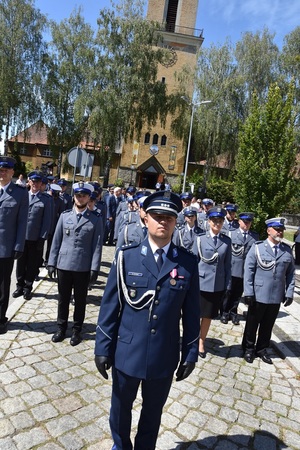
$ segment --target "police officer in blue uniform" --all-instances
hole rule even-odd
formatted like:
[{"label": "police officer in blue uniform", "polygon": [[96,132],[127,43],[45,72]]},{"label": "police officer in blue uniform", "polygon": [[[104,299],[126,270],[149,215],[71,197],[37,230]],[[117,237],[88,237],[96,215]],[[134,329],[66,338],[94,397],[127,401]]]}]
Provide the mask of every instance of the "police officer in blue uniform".
[{"label": "police officer in blue uniform", "polygon": [[228,203],[225,206],[226,214],[222,230],[223,233],[231,235],[228,233],[239,228],[239,223],[237,219],[236,220],[236,215],[238,210],[238,206],[236,204]]},{"label": "police officer in blue uniform", "polygon": [[231,278],[231,239],[223,233],[221,231],[226,213],[225,209],[217,206],[211,208],[207,213],[209,230],[197,237],[194,246],[193,252],[198,255],[199,259],[200,299],[201,319],[199,349],[199,355],[202,359],[206,357],[205,342],[210,326],[211,320],[218,315],[223,297],[226,290],[228,290]]},{"label": "police officer in blue uniform", "polygon": [[[158,191],[147,197],[143,204],[146,211],[145,223],[148,227],[148,238],[140,244],[133,244],[118,250],[111,270],[101,304],[96,332],[95,363],[100,373],[104,378],[108,378],[107,370],[112,366],[113,387],[110,416],[110,424],[115,450],[132,450],[133,446],[130,438],[131,426],[131,409],[141,383],[143,403],[134,445],[135,450],[154,450],[159,429],[162,411],[170,389],[174,372],[177,366],[176,381],[182,380],[187,377],[194,369],[198,354],[199,324],[199,283],[196,256],[182,248],[175,246],[171,241],[177,215],[182,207],[179,197],[169,191]],[[180,341],[180,320],[182,316],[182,338]]]},{"label": "police officer in blue uniform", "polygon": [[52,337],[52,341],[56,343],[64,340],[68,324],[69,308],[71,293],[74,288],[74,299],[75,303],[73,319],[74,319],[72,336],[70,342],[72,346],[78,345],[82,339],[80,334],[84,320],[86,307],[86,300],[88,288],[88,284],[92,284],[96,281],[100,267],[103,237],[102,232],[103,228],[101,216],[93,213],[87,207],[93,187],[87,183],[80,182],[73,185],[74,199],[74,209],[63,212],[60,217],[55,231],[51,248],[48,265],[48,273],[51,279],[57,269],[58,287],[59,296],[58,305],[58,317],[57,319],[58,329]]},{"label": "police officer in blue uniform", "polygon": [[23,295],[24,299],[29,300],[32,298],[32,286],[35,278],[38,272],[41,251],[44,247],[44,243],[48,236],[52,222],[52,209],[50,204],[51,200],[47,194],[41,192],[43,173],[36,171],[32,171],[28,176],[30,189],[29,194],[29,206],[27,222],[26,237],[24,251],[22,255],[18,260],[16,269],[17,281],[17,287],[12,296],[16,298]]},{"label": "police officer in blue uniform", "polygon": [[13,268],[14,260],[21,256],[24,249],[28,210],[28,191],[21,186],[12,182],[12,178],[14,173],[14,166],[16,162],[14,158],[5,156],[0,156],[0,334],[5,334],[7,331],[7,319],[6,314],[9,302],[11,275]]},{"label": "police officer in blue uniform", "polygon": [[208,220],[208,216],[207,214],[212,207],[213,209],[214,203],[214,202],[212,199],[208,198],[204,198],[201,203],[202,207],[202,211],[199,212],[197,216],[198,226],[204,230],[206,230],[205,231],[209,229]]},{"label": "police officer in blue uniform", "polygon": [[[184,192],[180,194],[180,199],[182,203],[182,207],[183,209],[191,206],[191,202],[193,197],[193,194],[190,192]],[[181,226],[184,225],[185,221],[184,214],[183,216],[183,211],[180,211],[177,218],[177,226]]]},{"label": "police officer in blue uniform", "polygon": [[117,249],[123,245],[127,245],[134,242],[139,243],[143,241],[148,235],[148,230],[144,220],[146,214],[143,208],[143,203],[147,196],[145,196],[140,198],[138,202],[139,204],[138,215],[139,213],[139,220],[127,223],[119,230],[117,244]]},{"label": "police officer in blue uniform", "polygon": [[231,239],[232,263],[231,268],[231,282],[230,287],[225,296],[223,302],[223,307],[221,319],[220,319],[223,324],[227,324],[230,318],[234,325],[239,325],[239,322],[237,312],[239,301],[243,293],[243,287],[244,265],[246,257],[252,245],[259,239],[259,235],[254,231],[250,230],[251,225],[254,218],[254,214],[250,212],[243,212],[239,214],[239,228],[229,232],[229,236]]},{"label": "police officer in blue uniform", "polygon": [[285,226],[285,218],[278,217],[266,220],[268,238],[263,241],[259,241],[253,244],[248,254],[245,262],[244,277],[244,300],[249,306],[243,338],[242,345],[244,352],[244,359],[251,364],[256,356],[260,357],[262,361],[268,364],[272,364],[272,360],[269,356],[267,352],[270,342],[273,327],[279,311],[281,302],[286,307],[292,303],[293,299],[295,280],[295,271],[294,262],[290,246],[282,242]]},{"label": "police officer in blue uniform", "polygon": [[197,236],[201,234],[204,230],[197,226],[197,209],[191,206],[183,209],[183,213],[185,220],[185,224],[180,227],[175,228],[172,240],[174,244],[185,248],[191,251],[193,250],[194,242]]},{"label": "police officer in blue uniform", "polygon": [[61,191],[59,195],[59,197],[63,200],[64,204],[64,210],[72,209],[73,205],[73,200],[71,195],[67,193],[67,189],[68,183],[64,178],[62,178],[57,181],[57,186],[58,184],[61,188]]}]

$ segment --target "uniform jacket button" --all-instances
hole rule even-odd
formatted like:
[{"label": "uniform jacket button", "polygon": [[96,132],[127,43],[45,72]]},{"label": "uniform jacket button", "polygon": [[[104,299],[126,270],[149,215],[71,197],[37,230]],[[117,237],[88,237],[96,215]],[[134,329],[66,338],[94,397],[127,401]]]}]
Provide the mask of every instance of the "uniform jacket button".
[{"label": "uniform jacket button", "polygon": [[151,329],[151,334],[156,334],[156,330],[155,329]]},{"label": "uniform jacket button", "polygon": [[161,287],[159,286],[157,286],[157,291],[160,291]]},{"label": "uniform jacket button", "polygon": [[156,299],[154,303],[157,305],[159,304],[159,300]]},{"label": "uniform jacket button", "polygon": [[157,315],[153,315],[153,319],[156,320],[157,320],[158,316],[157,318]]}]

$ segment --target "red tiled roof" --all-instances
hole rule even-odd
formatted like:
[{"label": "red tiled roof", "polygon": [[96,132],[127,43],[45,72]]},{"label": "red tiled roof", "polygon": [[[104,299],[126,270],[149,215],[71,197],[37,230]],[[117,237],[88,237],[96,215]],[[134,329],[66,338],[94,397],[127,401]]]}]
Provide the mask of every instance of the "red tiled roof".
[{"label": "red tiled roof", "polygon": [[39,121],[34,124],[25,130],[24,130],[15,136],[10,138],[10,141],[17,142],[36,144],[48,145],[49,144],[47,134],[48,127],[47,126],[43,121]]}]

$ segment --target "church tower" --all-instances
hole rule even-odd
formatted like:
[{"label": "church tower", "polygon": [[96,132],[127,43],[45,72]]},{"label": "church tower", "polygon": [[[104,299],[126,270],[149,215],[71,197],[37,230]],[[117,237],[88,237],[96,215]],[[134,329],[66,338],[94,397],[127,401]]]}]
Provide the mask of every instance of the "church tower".
[{"label": "church tower", "polygon": [[[183,173],[184,169],[186,150],[185,142],[176,138],[171,134],[171,116],[163,129],[159,123],[151,129],[143,129],[140,141],[128,142],[123,147],[118,169],[114,175],[111,170],[110,179],[115,178],[123,179],[126,184],[133,184],[140,188],[154,189],[157,182],[168,181],[172,187],[178,180],[178,176]],[[185,65],[191,68],[196,67],[197,53],[203,42],[202,30],[195,29],[198,4],[198,0],[148,0],[147,19],[155,21],[161,24],[161,31],[163,35],[163,44],[170,52],[165,64],[160,66],[158,72],[158,79],[165,83],[169,92],[176,89],[175,72],[180,72]],[[187,90],[192,98],[193,86],[188,86]]]}]

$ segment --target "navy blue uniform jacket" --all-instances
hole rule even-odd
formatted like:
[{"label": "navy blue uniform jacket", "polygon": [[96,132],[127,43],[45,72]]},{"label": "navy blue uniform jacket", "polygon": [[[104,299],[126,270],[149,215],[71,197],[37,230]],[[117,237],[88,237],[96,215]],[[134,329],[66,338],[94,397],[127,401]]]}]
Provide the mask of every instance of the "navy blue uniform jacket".
[{"label": "navy blue uniform jacket", "polygon": [[[179,361],[197,362],[198,356],[198,346],[200,322],[199,281],[198,275],[197,258],[193,254],[171,243],[160,274],[147,238],[141,243],[123,247],[118,250],[109,275],[107,284],[101,304],[96,333],[95,355],[111,357],[115,367],[127,375],[143,379],[155,379],[170,376],[175,370]],[[119,302],[117,277],[118,273],[116,260],[121,257],[123,251],[123,265],[124,285],[121,291]],[[133,302],[138,302],[147,291],[153,291],[152,301],[148,302],[151,297],[151,293],[142,300],[136,309],[127,302],[126,296]],[[182,314],[182,342],[180,342],[180,322]]]}]

